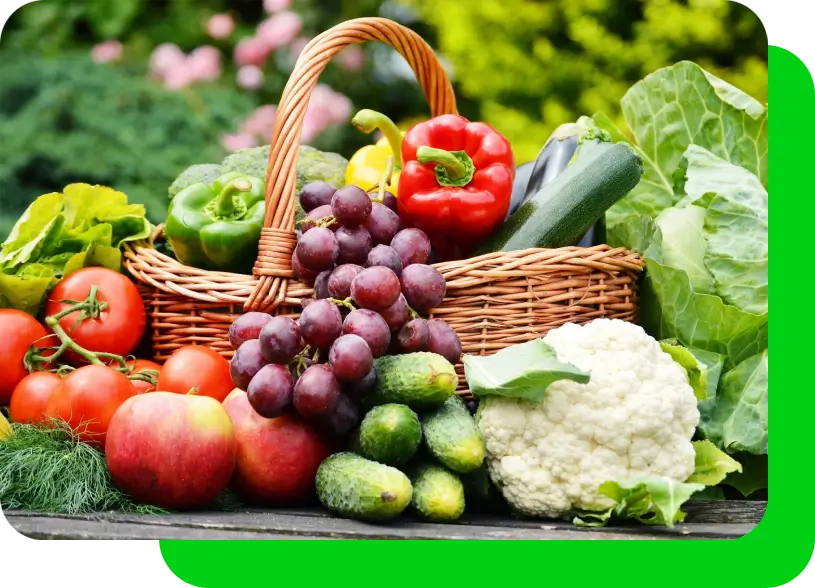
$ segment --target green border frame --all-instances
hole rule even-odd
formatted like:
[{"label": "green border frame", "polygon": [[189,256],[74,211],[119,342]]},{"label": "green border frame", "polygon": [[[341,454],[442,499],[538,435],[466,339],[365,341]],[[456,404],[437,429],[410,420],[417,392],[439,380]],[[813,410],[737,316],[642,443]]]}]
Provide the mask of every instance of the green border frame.
[{"label": "green border frame", "polygon": [[[813,476],[806,440],[812,429],[815,401],[811,380],[796,367],[810,363],[808,338],[799,334],[813,331],[813,317],[806,312],[811,300],[795,298],[813,283],[804,265],[807,241],[812,239],[811,219],[815,218],[815,198],[810,174],[815,167],[810,116],[815,112],[815,87],[808,69],[794,54],[772,45],[769,49],[773,122],[770,128],[775,157],[773,161],[776,222],[784,221],[784,231],[776,232],[775,299],[774,381],[784,393],[773,405],[775,447],[770,474],[773,499],[767,514],[753,532],[736,541],[588,541],[454,542],[410,541],[232,541],[160,541],[161,552],[170,570],[189,584],[209,588],[260,585],[289,581],[294,585],[363,585],[382,582],[390,588],[427,582],[432,586],[505,585],[511,582],[576,585],[599,583],[606,588],[636,584],[636,574],[661,586],[728,586],[768,588],[783,585],[801,574],[813,554],[815,531],[796,511],[808,503]],[[422,571],[418,578],[399,569]]]}]

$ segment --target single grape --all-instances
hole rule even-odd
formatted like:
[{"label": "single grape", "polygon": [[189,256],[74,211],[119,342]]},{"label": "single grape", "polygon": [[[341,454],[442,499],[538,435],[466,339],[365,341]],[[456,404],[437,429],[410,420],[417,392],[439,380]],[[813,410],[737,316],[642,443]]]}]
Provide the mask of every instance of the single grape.
[{"label": "single grape", "polygon": [[330,205],[332,196],[336,191],[334,187],[324,182],[318,181],[304,185],[300,193],[300,204],[305,212],[309,212],[320,206],[326,205]]},{"label": "single grape", "polygon": [[446,322],[440,319],[432,319],[427,322],[430,335],[428,351],[435,353],[444,357],[452,364],[456,364],[460,361],[462,353],[462,348],[460,340],[458,336]]},{"label": "single grape", "polygon": [[336,408],[341,390],[340,384],[329,366],[324,364],[317,364],[310,367],[303,372],[294,387],[293,402],[295,408],[302,417],[309,419],[318,418],[329,414]]},{"label": "single grape", "polygon": [[243,343],[236,351],[230,361],[230,373],[233,384],[242,390],[246,391],[252,378],[260,371],[260,369],[269,363],[263,356],[261,352],[260,343],[257,339],[252,339]]},{"label": "single grape", "polygon": [[331,207],[334,217],[342,224],[348,226],[358,226],[365,222],[371,212],[372,206],[372,202],[366,192],[357,186],[350,185],[337,190],[333,196],[331,202]]},{"label": "single grape", "polygon": [[316,278],[318,274],[317,273],[307,269],[302,265],[295,250],[295,252],[292,256],[292,268],[297,279],[306,283],[312,283]]},{"label": "single grape", "polygon": [[389,192],[385,192],[383,199],[383,205],[392,210],[393,212],[398,213],[398,200],[394,195]]},{"label": "single grape", "polygon": [[292,401],[294,382],[291,374],[287,367],[279,364],[267,364],[252,379],[247,388],[247,397],[249,402],[258,414],[266,418],[274,418],[280,416],[290,405]]},{"label": "single grape", "polygon": [[399,345],[403,353],[411,353],[425,351],[428,349],[429,339],[429,330],[427,322],[424,319],[418,318],[410,321],[401,329],[398,335]]},{"label": "single grape", "polygon": [[430,266],[421,264],[413,264],[403,269],[400,279],[402,292],[411,308],[418,311],[427,310],[438,307],[442,302],[446,293],[446,281],[439,271]]},{"label": "single grape", "polygon": [[331,435],[342,437],[348,434],[359,422],[359,410],[352,400],[344,393],[340,393],[336,406],[333,412],[320,420],[320,429]]},{"label": "single grape", "polygon": [[342,226],[336,232],[336,237],[339,247],[339,263],[351,263],[360,265],[364,264],[371,249],[371,236],[367,230],[361,227],[350,227]]},{"label": "single grape", "polygon": [[410,310],[406,300],[401,293],[396,302],[386,309],[378,311],[380,315],[386,322],[391,332],[398,332],[410,319]]},{"label": "single grape", "polygon": [[331,347],[329,354],[329,363],[336,378],[341,381],[352,381],[362,379],[373,367],[373,355],[370,348],[363,338],[353,334],[347,334],[338,338]]},{"label": "single grape", "polygon": [[398,253],[391,247],[387,245],[378,245],[369,252],[366,260],[365,267],[381,266],[390,268],[397,276],[401,275],[402,269],[401,259]]},{"label": "single grape", "polygon": [[388,308],[398,299],[400,292],[400,286],[399,279],[391,269],[381,266],[374,266],[363,270],[353,280],[351,284],[351,296],[358,306],[374,310],[380,310]]},{"label": "single grape", "polygon": [[477,411],[478,405],[477,401],[475,400],[469,400],[465,402],[469,411],[471,415],[475,415]]},{"label": "single grape", "polygon": [[330,296],[334,298],[343,300],[347,298],[351,295],[351,284],[354,279],[364,268],[358,265],[352,264],[343,264],[334,269],[329,278],[327,285]]},{"label": "single grape", "polygon": [[365,229],[370,233],[373,245],[389,244],[399,230],[399,216],[392,210],[381,203],[373,202],[370,214],[364,224]]},{"label": "single grape", "polygon": [[423,231],[413,228],[409,228],[400,231],[395,235],[390,244],[399,254],[404,268],[412,264],[423,264],[427,262],[430,254],[431,248],[430,242],[427,236]]},{"label": "single grape", "polygon": [[[333,216],[330,205],[321,205],[309,212],[307,218],[301,221],[300,228],[301,232],[305,233],[316,226],[317,222],[321,221],[330,216]],[[341,225],[337,222],[332,222],[327,228],[335,232]]]},{"label": "single grape", "polygon": [[352,334],[357,335],[363,339],[368,345],[374,357],[380,357],[386,353],[390,342],[391,335],[389,327],[384,318],[374,311],[366,309],[358,309],[349,313],[345,318],[343,325],[343,334]]},{"label": "single grape", "polygon": [[343,383],[343,390],[349,397],[355,401],[360,402],[364,401],[367,397],[375,391],[378,378],[376,370],[373,369],[361,379],[349,382]]},{"label": "single grape", "polygon": [[277,316],[267,323],[260,333],[259,338],[260,350],[265,360],[269,363],[287,364],[300,352],[301,333],[298,323],[289,317]]},{"label": "single grape", "polygon": [[261,330],[273,318],[269,314],[258,312],[249,312],[238,317],[231,325],[228,334],[229,341],[233,349],[237,350],[245,342],[252,339],[257,339]]},{"label": "single grape", "polygon": [[339,256],[339,245],[333,232],[328,229],[320,227],[315,227],[304,234],[296,247],[295,252],[299,261],[303,267],[313,272],[319,272],[333,268]]},{"label": "single grape", "polygon": [[314,349],[327,349],[340,336],[342,328],[342,319],[338,306],[326,299],[312,301],[303,311],[299,319],[300,332],[304,341]]},{"label": "single grape", "polygon": [[314,292],[315,298],[320,299],[330,298],[328,287],[328,281],[332,273],[332,270],[327,270],[320,273],[316,278],[314,282]]}]

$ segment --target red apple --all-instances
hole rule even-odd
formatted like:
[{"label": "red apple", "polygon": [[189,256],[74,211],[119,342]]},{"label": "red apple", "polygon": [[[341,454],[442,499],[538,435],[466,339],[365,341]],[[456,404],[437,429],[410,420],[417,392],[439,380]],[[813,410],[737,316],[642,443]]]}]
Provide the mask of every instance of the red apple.
[{"label": "red apple", "polygon": [[237,445],[237,459],[231,487],[242,500],[248,504],[270,506],[287,506],[307,501],[314,496],[315,475],[320,464],[331,452],[325,441],[299,416],[286,414],[270,419],[260,416],[249,403],[246,392],[235,388],[224,401],[224,406],[233,423]]},{"label": "red apple", "polygon": [[138,502],[176,510],[200,508],[209,505],[228,485],[236,462],[236,442],[231,421],[223,405],[211,397],[160,392],[153,392],[131,397],[115,412],[108,429],[105,449],[108,468],[115,486]]}]

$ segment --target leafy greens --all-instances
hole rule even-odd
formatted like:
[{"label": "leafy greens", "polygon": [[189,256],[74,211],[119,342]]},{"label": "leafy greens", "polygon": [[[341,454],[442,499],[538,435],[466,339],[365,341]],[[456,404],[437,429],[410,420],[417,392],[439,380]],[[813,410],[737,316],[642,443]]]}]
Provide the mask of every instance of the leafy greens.
[{"label": "leafy greens", "polygon": [[88,266],[100,266],[119,271],[121,266],[121,245],[125,242],[149,237],[152,228],[142,204],[128,204],[126,195],[107,187],[84,184],[70,184],[60,193],[45,194],[36,199],[20,217],[0,250],[0,307],[16,308],[35,315],[46,295],[61,278],[75,270]]}]

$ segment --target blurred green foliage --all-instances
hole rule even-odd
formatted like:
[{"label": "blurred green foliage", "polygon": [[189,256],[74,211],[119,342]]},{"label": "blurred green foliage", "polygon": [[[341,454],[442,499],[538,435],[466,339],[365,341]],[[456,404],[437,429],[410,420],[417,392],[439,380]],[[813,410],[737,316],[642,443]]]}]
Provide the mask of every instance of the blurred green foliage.
[{"label": "blurred green foliage", "polygon": [[[75,181],[107,184],[145,203],[152,221],[164,218],[167,188],[177,174],[191,164],[221,161],[225,153],[219,143],[222,134],[233,132],[256,106],[277,103],[294,61],[287,48],[275,52],[265,69],[264,87],[256,93],[237,89],[231,56],[236,41],[251,34],[265,16],[261,0],[39,0],[20,8],[3,28],[0,49],[0,241],[32,198]],[[657,68],[688,58],[764,102],[767,98],[766,35],[758,18],[743,5],[723,0],[294,0],[292,8],[303,20],[303,36],[309,37],[352,17],[382,15],[402,22],[427,39],[449,64],[462,115],[488,121],[512,141],[519,163],[532,159],[557,125],[600,110],[618,118],[620,98],[630,85]],[[427,116],[426,103],[415,81],[389,48],[373,43],[365,44],[367,63],[363,71],[350,74],[331,63],[320,80],[350,98],[355,108],[374,108],[403,123]],[[218,81],[174,93],[145,77],[150,53],[160,43],[175,43],[188,52],[204,44],[217,46],[224,54],[224,73]],[[310,144],[320,149],[338,151],[347,157],[372,138],[344,124],[328,129]],[[123,62],[113,65],[94,65],[87,56],[94,44],[111,39],[123,41]],[[233,15],[238,26],[229,40],[215,40],[207,36],[205,23],[211,15],[223,12]]]},{"label": "blurred green foliage", "polygon": [[40,60],[21,53],[0,59],[0,193],[3,202],[0,218],[0,236],[4,237],[28,203],[41,194],[61,191],[64,186],[76,182],[105,185],[126,193],[132,201],[146,204],[149,215],[154,222],[162,220],[166,212],[167,188],[174,177],[189,164],[198,161],[219,161],[225,155],[219,143],[219,135],[232,127],[237,119],[251,109],[253,101],[246,95],[212,88],[176,93],[119,69],[93,64],[86,55],[68,56],[53,60]]},{"label": "blurred green foliage", "polygon": [[659,68],[683,60],[691,60],[764,103],[767,99],[767,36],[759,19],[746,6],[727,0],[480,0],[468,2],[459,0],[403,0],[415,8],[421,19],[435,27],[437,49],[452,63],[458,94],[479,103],[482,119],[494,125],[511,140],[519,162],[533,159],[555,126],[600,111],[619,117],[619,99],[632,84]]}]

